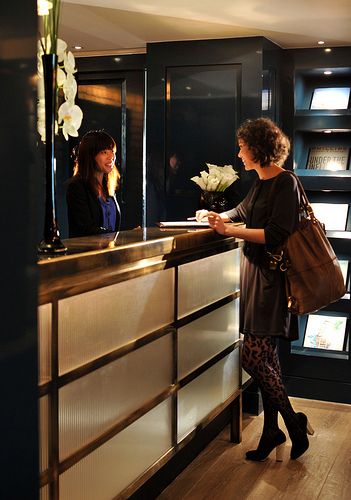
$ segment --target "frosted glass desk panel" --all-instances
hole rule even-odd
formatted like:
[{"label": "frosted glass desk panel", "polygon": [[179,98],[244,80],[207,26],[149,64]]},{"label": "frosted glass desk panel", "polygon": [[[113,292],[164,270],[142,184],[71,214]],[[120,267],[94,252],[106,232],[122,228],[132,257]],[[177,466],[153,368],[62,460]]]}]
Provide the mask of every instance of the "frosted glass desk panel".
[{"label": "frosted glass desk panel", "polygon": [[172,335],[167,335],[138,349],[113,362],[82,377],[63,387],[59,391],[59,416],[60,460],[100,435],[110,427],[133,412],[164,391],[172,384]]},{"label": "frosted glass desk panel", "polygon": [[168,451],[171,447],[171,400],[168,399],[143,416],[118,434],[113,438],[98,448],[75,465],[60,475],[59,483],[60,493],[60,500],[111,500]]},{"label": "frosted glass desk panel", "polygon": [[240,262],[241,248],[208,257],[192,262],[180,265],[178,269],[178,319],[183,317],[197,310],[239,290],[240,266]]},{"label": "frosted glass desk panel", "polygon": [[213,410],[219,405],[227,400],[239,387],[239,348],[235,350],[184,387],[178,393],[178,442],[195,429],[198,424]]},{"label": "frosted glass desk panel", "polygon": [[182,378],[226,348],[239,338],[239,298],[209,313],[178,329],[178,378]]},{"label": "frosted glass desk panel", "polygon": [[242,385],[244,385],[251,377],[243,368],[242,371]]},{"label": "frosted glass desk panel", "polygon": [[49,399],[47,395],[39,398],[39,445],[40,473],[48,469],[49,443],[48,437],[49,415]]},{"label": "frosted glass desk panel", "polygon": [[46,485],[41,488],[40,489],[40,500],[48,500],[50,499],[49,494],[49,487],[50,486]]},{"label": "frosted glass desk panel", "polygon": [[152,273],[126,281],[65,299],[59,301],[59,374],[64,373],[99,357],[172,322],[174,313],[174,269],[170,269]]},{"label": "frosted glass desk panel", "polygon": [[39,385],[49,381],[51,378],[51,339],[52,333],[51,329],[52,319],[52,306],[50,302],[49,304],[45,304],[38,307],[38,340],[39,356],[38,354],[39,362]]}]

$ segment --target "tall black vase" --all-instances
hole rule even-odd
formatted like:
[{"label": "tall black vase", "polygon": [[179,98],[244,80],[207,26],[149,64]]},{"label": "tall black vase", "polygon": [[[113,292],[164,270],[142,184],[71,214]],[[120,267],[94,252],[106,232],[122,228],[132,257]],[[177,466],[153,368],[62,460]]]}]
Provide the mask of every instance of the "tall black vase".
[{"label": "tall black vase", "polygon": [[67,249],[60,238],[57,221],[56,200],[56,175],[55,152],[55,123],[56,101],[57,54],[44,54],[42,58],[44,77],[45,105],[45,173],[46,183],[45,206],[45,218],[43,239],[38,246],[38,250],[40,254],[61,254],[65,253]]}]

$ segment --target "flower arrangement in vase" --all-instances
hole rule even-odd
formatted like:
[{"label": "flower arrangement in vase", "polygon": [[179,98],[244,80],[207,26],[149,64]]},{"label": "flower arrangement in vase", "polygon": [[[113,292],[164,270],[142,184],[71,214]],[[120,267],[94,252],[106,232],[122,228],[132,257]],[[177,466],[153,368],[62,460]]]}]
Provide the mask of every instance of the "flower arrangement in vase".
[{"label": "flower arrangement in vase", "polygon": [[200,207],[201,208],[218,212],[222,212],[228,209],[228,201],[224,193],[227,188],[231,185],[239,178],[238,173],[234,170],[232,165],[224,165],[223,167],[207,163],[208,173],[204,170],[200,172],[200,176],[195,176],[190,179],[197,184],[201,188]]},{"label": "flower arrangement in vase", "polygon": [[[42,141],[45,145],[45,166],[46,190],[44,236],[38,247],[39,253],[50,254],[64,253],[66,249],[60,238],[56,214],[56,187],[55,134],[61,129],[66,141],[69,136],[78,136],[78,130],[81,124],[83,115],[81,109],[74,103],[77,91],[77,84],[74,77],[75,70],[75,62],[73,54],[67,50],[67,44],[58,38],[58,29],[61,0],[38,0],[37,3],[42,33],[38,42],[38,92],[37,127]],[[58,95],[64,102],[57,108]]]}]

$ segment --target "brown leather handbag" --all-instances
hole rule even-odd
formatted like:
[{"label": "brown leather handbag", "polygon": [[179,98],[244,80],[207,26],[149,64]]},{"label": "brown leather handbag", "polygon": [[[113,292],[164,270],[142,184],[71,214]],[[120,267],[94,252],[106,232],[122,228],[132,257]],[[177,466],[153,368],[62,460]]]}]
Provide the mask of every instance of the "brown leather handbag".
[{"label": "brown leather handbag", "polygon": [[[315,217],[301,182],[293,172],[286,171],[289,175],[293,175],[297,180],[300,194],[299,215],[299,222],[295,231],[290,235],[282,246],[274,253],[267,252],[269,256],[271,267],[279,268],[286,275],[286,288],[288,303],[288,309],[291,313],[301,315],[314,312],[340,299],[346,292],[345,285],[341,269],[337,258],[329,241],[326,236],[324,226]],[[274,191],[274,181],[270,192]]]}]

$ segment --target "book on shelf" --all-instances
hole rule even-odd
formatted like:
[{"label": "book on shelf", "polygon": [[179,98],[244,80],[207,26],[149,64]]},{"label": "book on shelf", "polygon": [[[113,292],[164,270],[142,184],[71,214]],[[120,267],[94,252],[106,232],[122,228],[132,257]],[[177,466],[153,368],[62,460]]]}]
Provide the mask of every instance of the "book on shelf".
[{"label": "book on shelf", "polygon": [[344,349],[346,329],[347,317],[343,316],[322,315],[314,314],[310,314],[308,317],[304,336],[303,347],[304,347],[341,351]]},{"label": "book on shelf", "polygon": [[329,110],[344,109],[348,109],[348,105],[350,96],[350,87],[327,87],[323,88],[318,88],[314,89],[312,96],[310,107],[311,110]]},{"label": "book on shelf", "polygon": [[325,147],[318,146],[310,148],[306,167],[307,169],[326,170],[330,170],[334,171],[345,170],[348,168],[349,156],[349,148],[345,146],[333,146]]}]

